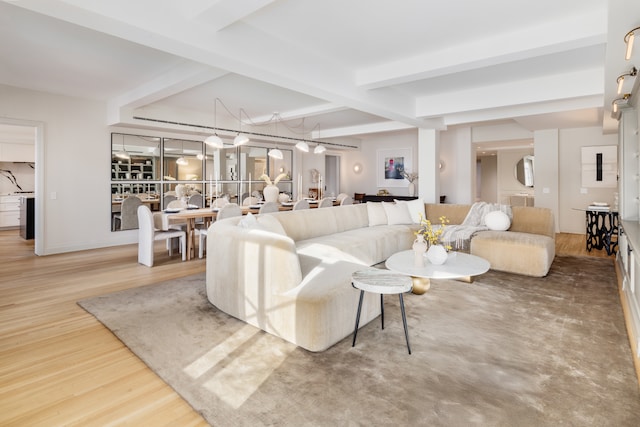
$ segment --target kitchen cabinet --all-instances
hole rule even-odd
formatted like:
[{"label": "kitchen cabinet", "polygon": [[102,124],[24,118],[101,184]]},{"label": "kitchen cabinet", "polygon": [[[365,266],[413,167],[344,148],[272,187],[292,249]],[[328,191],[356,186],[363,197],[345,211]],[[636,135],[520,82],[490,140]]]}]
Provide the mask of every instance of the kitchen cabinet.
[{"label": "kitchen cabinet", "polygon": [[31,144],[0,143],[0,162],[27,162],[31,163],[35,162],[35,146]]},{"label": "kitchen cabinet", "polygon": [[20,196],[10,195],[0,195],[0,228],[17,227],[20,225],[19,214],[20,216]]}]

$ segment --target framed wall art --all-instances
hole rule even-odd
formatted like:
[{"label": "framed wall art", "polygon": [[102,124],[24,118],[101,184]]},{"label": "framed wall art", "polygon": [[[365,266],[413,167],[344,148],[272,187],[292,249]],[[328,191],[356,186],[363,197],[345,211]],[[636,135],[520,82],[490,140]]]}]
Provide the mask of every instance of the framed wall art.
[{"label": "framed wall art", "polygon": [[381,149],[377,151],[377,161],[376,166],[377,186],[381,188],[394,187],[406,187],[409,183],[402,175],[402,171],[413,172],[412,157],[412,148],[400,148],[398,149]]}]

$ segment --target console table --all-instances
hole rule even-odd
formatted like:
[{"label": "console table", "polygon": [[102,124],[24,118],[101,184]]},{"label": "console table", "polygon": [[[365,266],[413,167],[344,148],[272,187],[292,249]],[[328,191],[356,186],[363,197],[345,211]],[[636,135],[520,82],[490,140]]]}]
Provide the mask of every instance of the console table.
[{"label": "console table", "polygon": [[616,253],[618,244],[618,227],[619,225],[618,212],[612,211],[598,211],[585,209],[586,217],[586,231],[587,233],[586,248],[589,252],[593,249],[605,249],[608,255]]},{"label": "console table", "polygon": [[417,197],[388,195],[384,196],[380,195],[364,195],[362,202],[368,202],[366,201],[373,202],[392,202],[395,200],[413,200],[419,198]]}]

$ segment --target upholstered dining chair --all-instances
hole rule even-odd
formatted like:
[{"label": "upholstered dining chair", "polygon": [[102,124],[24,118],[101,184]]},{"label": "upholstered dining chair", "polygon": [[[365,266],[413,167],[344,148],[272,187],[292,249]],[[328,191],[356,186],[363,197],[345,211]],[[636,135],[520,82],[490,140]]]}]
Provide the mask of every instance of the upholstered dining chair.
[{"label": "upholstered dining chair", "polygon": [[114,217],[120,221],[120,230],[127,230],[134,229],[138,228],[138,224],[137,209],[142,203],[139,197],[131,196],[122,201],[121,210],[120,214]]},{"label": "upholstered dining chair", "polygon": [[[186,232],[182,230],[176,230],[176,229],[164,231],[155,229],[152,212],[146,205],[140,205],[137,210],[138,224],[138,263],[151,267],[154,265],[154,242],[160,240],[167,240],[167,244],[170,239],[178,238],[180,243],[180,248],[182,255],[182,260],[186,261]],[[169,251],[169,255],[173,256],[172,247],[174,245],[168,244]]]},{"label": "upholstered dining chair", "polygon": [[255,205],[258,203],[258,199],[257,198],[252,196],[247,196],[249,197],[244,198],[242,202],[242,206],[248,206]]},{"label": "upholstered dining chair", "polygon": [[215,199],[211,205],[212,208],[220,208],[229,203],[228,199],[225,197],[222,197]]},{"label": "upholstered dining chair", "polygon": [[278,212],[279,210],[279,205],[275,202],[266,202],[261,206],[259,210],[259,214],[274,212]]},{"label": "upholstered dining chair", "polygon": [[169,203],[178,199],[177,198],[175,195],[165,195],[163,199],[163,209],[169,208],[168,207]]},{"label": "upholstered dining chair", "polygon": [[301,199],[296,202],[293,207],[293,210],[309,209],[310,208],[309,203],[306,199]]},{"label": "upholstered dining chair", "polygon": [[364,201],[365,193],[354,193],[354,197],[353,198],[354,202],[359,203],[364,203]]},{"label": "upholstered dining chair", "polygon": [[344,198],[348,197],[349,196],[345,193],[341,193],[336,197],[336,201],[340,203],[341,203]]},{"label": "upholstered dining chair", "polygon": [[324,198],[320,200],[318,204],[318,208],[322,208],[331,207],[333,206],[333,200],[330,198]]},{"label": "upholstered dining chair", "polygon": [[[242,216],[242,209],[235,203],[228,203],[221,207],[216,216],[216,221],[231,217],[238,216]],[[196,228],[196,232],[198,233],[199,237],[199,258],[203,258],[207,234],[207,228],[202,227],[200,228]]]},{"label": "upholstered dining chair", "polygon": [[353,200],[352,197],[351,197],[347,195],[347,196],[343,198],[340,202],[340,204],[341,206],[346,205],[351,205],[353,204]]},{"label": "upholstered dining chair", "polygon": [[204,199],[203,195],[198,193],[199,194],[194,194],[190,196],[188,200],[188,204],[198,206],[199,208],[203,208],[204,206]]}]

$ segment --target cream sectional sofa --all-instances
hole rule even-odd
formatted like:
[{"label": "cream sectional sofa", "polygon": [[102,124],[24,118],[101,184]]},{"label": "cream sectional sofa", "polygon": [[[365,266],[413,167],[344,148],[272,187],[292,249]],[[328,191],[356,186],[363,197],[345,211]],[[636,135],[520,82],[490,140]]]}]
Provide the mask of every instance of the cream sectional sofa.
[{"label": "cream sectional sofa", "polygon": [[[416,229],[417,212],[401,215],[402,207],[389,204],[382,211],[380,203],[274,213],[247,218],[236,217],[214,222],[208,231],[207,246],[206,290],[210,302],[226,313],[311,351],[323,351],[353,332],[359,294],[351,285],[351,273],[382,262],[394,253],[411,247]],[[366,292],[360,320],[361,327],[380,314],[379,296]],[[518,247],[528,254],[520,259],[521,264],[529,257],[527,250],[520,245],[528,242],[510,239],[508,231],[498,235],[487,235],[484,241],[490,246],[495,244]],[[463,215],[462,205],[426,205],[427,216],[436,219],[443,206],[457,206],[444,215]],[[522,215],[514,209],[514,228]]]}]

